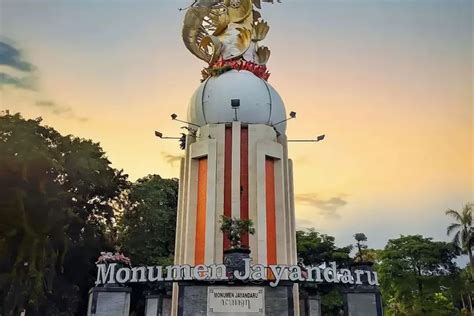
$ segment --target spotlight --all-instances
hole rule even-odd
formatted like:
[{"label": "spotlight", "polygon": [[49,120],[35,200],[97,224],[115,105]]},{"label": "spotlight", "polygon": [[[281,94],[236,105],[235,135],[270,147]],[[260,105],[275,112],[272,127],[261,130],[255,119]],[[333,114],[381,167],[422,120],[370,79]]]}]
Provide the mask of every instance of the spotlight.
[{"label": "spotlight", "polygon": [[278,122],[272,125],[274,128],[277,124],[278,125],[289,120],[297,118],[296,117],[296,112],[292,111],[291,111],[289,115],[290,115],[290,117],[281,121]]},{"label": "spotlight", "polygon": [[317,142],[321,141],[325,139],[325,134],[318,136],[316,140],[316,142]]},{"label": "spotlight", "polygon": [[195,127],[200,127],[200,125],[193,123],[178,119],[178,115],[174,113],[172,114],[171,115],[171,119],[176,121],[190,125],[197,126]]},{"label": "spotlight", "polygon": [[240,99],[232,99],[231,102],[231,107],[234,109],[238,109],[240,106]]},{"label": "spotlight", "polygon": [[240,107],[240,99],[231,99],[231,107],[234,111],[235,114],[234,121],[238,121],[238,110]]},{"label": "spotlight", "polygon": [[292,140],[288,140],[288,142],[319,142],[324,140],[326,136],[327,135],[323,134],[316,137],[318,138],[315,139],[302,139]]}]

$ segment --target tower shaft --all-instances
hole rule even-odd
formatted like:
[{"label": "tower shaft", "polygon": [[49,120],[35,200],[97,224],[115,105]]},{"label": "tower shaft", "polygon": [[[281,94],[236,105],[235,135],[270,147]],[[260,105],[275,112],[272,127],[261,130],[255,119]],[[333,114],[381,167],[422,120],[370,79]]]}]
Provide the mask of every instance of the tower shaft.
[{"label": "tower shaft", "polygon": [[296,244],[292,166],[287,154],[287,143],[285,135],[278,136],[274,128],[263,124],[245,124],[238,122],[232,123],[210,124],[200,127],[196,137],[188,136],[185,157],[182,161],[181,168],[175,258],[175,263],[193,265],[222,263],[224,250],[230,247],[229,241],[220,230],[222,216],[253,220],[255,231],[255,235],[246,235],[242,237],[242,244],[249,247],[251,251],[252,264],[296,264]]}]

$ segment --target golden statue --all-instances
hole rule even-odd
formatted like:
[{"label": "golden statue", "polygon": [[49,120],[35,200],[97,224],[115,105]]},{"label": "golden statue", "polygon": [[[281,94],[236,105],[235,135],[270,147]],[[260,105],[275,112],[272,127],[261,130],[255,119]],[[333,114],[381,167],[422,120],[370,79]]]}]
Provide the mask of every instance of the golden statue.
[{"label": "golden statue", "polygon": [[[259,12],[255,10],[261,8],[261,0],[197,0],[187,9],[182,34],[185,45],[191,53],[206,62],[211,66],[219,61],[222,66],[227,61],[242,60],[252,64],[264,66],[270,57],[270,51],[267,47],[258,45],[266,36],[269,30],[268,23],[262,20]],[[266,2],[274,2],[271,0],[262,0]]]}]

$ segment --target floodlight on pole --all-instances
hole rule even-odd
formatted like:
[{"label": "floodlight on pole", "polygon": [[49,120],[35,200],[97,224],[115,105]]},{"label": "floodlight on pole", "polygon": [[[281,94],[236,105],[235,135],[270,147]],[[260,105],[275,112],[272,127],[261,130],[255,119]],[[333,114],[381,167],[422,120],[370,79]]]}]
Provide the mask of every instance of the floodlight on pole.
[{"label": "floodlight on pole", "polygon": [[231,99],[231,107],[234,111],[235,115],[234,117],[234,121],[238,121],[238,110],[240,107],[240,99]]},{"label": "floodlight on pole", "polygon": [[274,128],[275,126],[290,120],[293,119],[297,118],[296,117],[296,112],[292,111],[291,111],[289,115],[290,117],[281,121],[278,122],[272,125]]},{"label": "floodlight on pole", "polygon": [[157,131],[155,131],[155,136],[161,139],[179,139],[182,137],[168,137],[164,136],[161,132]]},{"label": "floodlight on pole", "polygon": [[172,114],[171,115],[171,119],[179,122],[195,126],[199,128],[200,126],[200,125],[193,123],[178,119],[178,115],[174,113]]},{"label": "floodlight on pole", "polygon": [[326,136],[327,135],[323,134],[318,136],[317,135],[316,139],[302,139],[292,140],[288,140],[288,142],[320,142],[324,140]]}]

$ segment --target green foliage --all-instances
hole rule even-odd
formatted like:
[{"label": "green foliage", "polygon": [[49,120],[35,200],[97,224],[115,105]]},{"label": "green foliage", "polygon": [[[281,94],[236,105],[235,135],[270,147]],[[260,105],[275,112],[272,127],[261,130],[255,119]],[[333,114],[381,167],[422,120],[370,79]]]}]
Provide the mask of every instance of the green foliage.
[{"label": "green foliage", "polygon": [[111,231],[114,214],[114,207],[120,199],[120,194],[127,186],[126,175],[112,168],[99,144],[70,136],[63,136],[52,128],[41,125],[41,119],[25,120],[19,114],[11,115],[7,113],[0,117],[0,218],[0,296],[4,299],[2,305],[3,313],[7,315],[15,314],[26,308],[31,316],[36,313],[54,315],[57,311],[67,315],[72,315],[80,303],[77,294],[88,277],[93,264],[92,249],[95,253],[97,246],[107,246],[106,233]]},{"label": "green foliage", "polygon": [[[130,257],[134,266],[147,265],[161,265],[165,266],[173,263],[174,257],[176,219],[178,199],[178,179],[164,179],[157,175],[149,175],[136,181],[131,187],[127,195],[127,202],[117,224],[118,241],[123,251]],[[144,315],[144,292],[151,291],[163,291],[163,283],[153,283],[151,284],[131,284],[134,295],[131,302],[131,314]]]},{"label": "green foliage", "polygon": [[[308,229],[307,231],[296,231],[297,243],[297,254],[299,259],[306,265],[317,265],[334,261],[340,266],[349,266],[353,261],[350,255],[352,249],[351,245],[340,248],[335,245],[335,237],[317,232],[313,229]],[[321,296],[321,305],[323,315],[340,315],[343,310],[343,301],[341,292],[339,286],[331,284],[318,284],[318,291]],[[308,288],[309,292],[312,289]]]},{"label": "green foliage", "polygon": [[454,243],[464,250],[468,251],[467,250],[473,247],[474,243],[473,230],[473,219],[472,212],[474,205],[473,203],[467,203],[461,211],[457,211],[450,209],[446,210],[446,215],[452,217],[456,222],[449,225],[447,229],[447,234],[449,235],[453,234],[453,243]]},{"label": "green foliage", "polygon": [[255,229],[254,229],[252,220],[245,220],[233,218],[225,216],[221,216],[221,225],[220,229],[225,235],[229,239],[232,249],[241,248],[241,238],[243,234],[248,233],[252,235],[255,233]]},{"label": "green foliage", "polygon": [[459,247],[463,251],[468,254],[470,262],[472,275],[474,276],[474,259],[472,249],[474,246],[474,236],[473,217],[472,212],[474,207],[474,203],[467,203],[461,211],[457,211],[450,209],[448,209],[445,214],[453,218],[455,222],[450,224],[447,229],[447,235],[453,235],[453,243]]},{"label": "green foliage", "polygon": [[354,236],[354,237],[356,241],[356,246],[358,250],[355,259],[356,262],[364,262],[367,260],[364,255],[365,250],[367,249],[367,245],[366,245],[363,243],[367,241],[367,238],[365,234],[363,233],[356,233]]},{"label": "green foliage", "polygon": [[425,238],[419,235],[412,235],[390,240],[379,256],[380,262],[378,269],[383,296],[387,304],[388,312],[399,315],[432,315],[428,311],[433,312],[432,308],[435,295],[457,271],[453,260],[456,256],[456,250],[453,244],[442,242],[436,242],[429,238]]},{"label": "green foliage", "polygon": [[[377,266],[379,259],[380,254],[382,250],[379,249],[365,248],[361,250],[363,262],[367,262],[374,263],[374,266]],[[354,261],[358,262],[358,257],[354,258]]]},{"label": "green foliage", "polygon": [[432,310],[431,315],[443,315],[449,316],[455,314],[457,312],[453,304],[444,293],[434,293],[432,297],[431,296],[432,301],[431,308]]},{"label": "green foliage", "polygon": [[387,313],[389,316],[393,315],[420,316],[424,315],[428,316],[450,316],[458,314],[458,310],[454,306],[452,302],[444,293],[438,292],[421,297],[419,296],[415,296],[410,300],[409,304],[402,304],[393,297],[386,301]]},{"label": "green foliage", "polygon": [[322,310],[324,313],[324,315],[340,315],[343,307],[343,298],[341,293],[336,287],[332,287],[331,289],[325,293],[324,292],[321,296],[321,306]]},{"label": "green foliage", "polygon": [[353,235],[355,236],[354,237],[357,242],[366,242],[367,240],[367,238],[365,234],[363,233],[357,233]]},{"label": "green foliage", "polygon": [[451,301],[455,303],[455,306],[462,310],[463,308],[466,312],[465,315],[470,315],[468,311],[470,307],[469,301],[472,297],[474,292],[474,283],[472,280],[472,278],[470,266],[466,266],[465,268],[450,276],[450,278],[446,280],[446,285],[449,290],[448,291],[449,296],[448,297]]},{"label": "green foliage", "polygon": [[175,243],[176,216],[178,199],[178,179],[164,179],[157,175],[150,175],[142,178],[133,184],[128,196],[128,203],[118,223],[119,240],[123,250],[131,259],[134,265],[159,265],[172,263]]},{"label": "green foliage", "polygon": [[352,249],[352,246],[348,246],[340,248],[335,245],[335,238],[331,236],[318,233],[313,229],[309,229],[306,231],[296,231],[297,243],[297,254],[299,258],[301,258],[306,265],[314,265],[326,262],[336,261],[340,265],[348,265],[353,261],[350,257],[350,253]]}]

